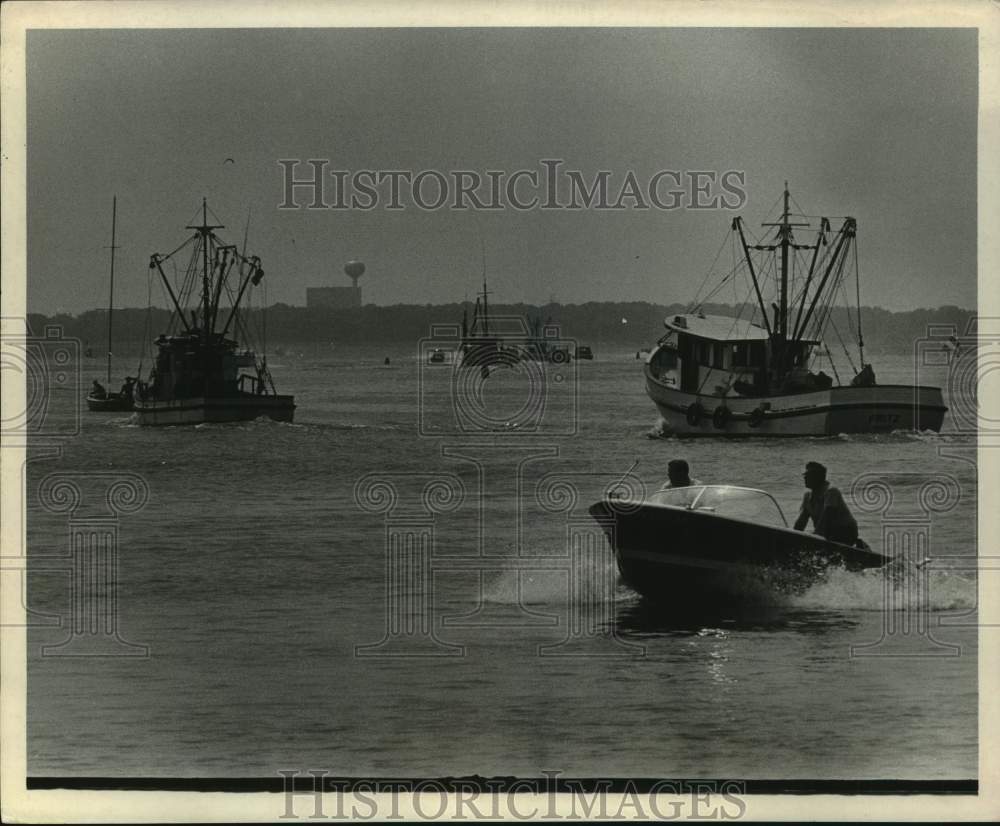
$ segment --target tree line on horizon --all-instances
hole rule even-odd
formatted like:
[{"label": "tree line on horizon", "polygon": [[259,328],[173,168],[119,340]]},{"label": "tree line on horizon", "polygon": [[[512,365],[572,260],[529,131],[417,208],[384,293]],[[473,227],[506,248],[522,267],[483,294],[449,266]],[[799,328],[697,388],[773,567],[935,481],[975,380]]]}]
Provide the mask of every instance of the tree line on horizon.
[{"label": "tree line on horizon", "polygon": [[[413,342],[431,336],[432,327],[443,325],[457,327],[469,306],[459,303],[439,305],[368,305],[352,309],[298,307],[277,303],[266,310],[266,327],[268,343],[330,342],[345,343]],[[681,304],[660,305],[647,302],[591,302],[582,304],[490,304],[491,318],[516,317],[558,324],[562,336],[584,344],[603,343],[628,344],[638,349],[651,347],[664,331],[664,317],[689,311]],[[860,315],[865,347],[880,351],[911,351],[915,341],[928,335],[932,326],[938,334],[951,327],[957,336],[965,334],[976,311],[953,306],[896,312],[876,307],[862,307]],[[31,335],[43,335],[47,326],[57,325],[65,336],[79,339],[85,346],[102,347],[107,334],[107,310],[97,309],[74,315],[61,314],[50,316],[30,312],[26,321]],[[114,310],[114,339],[120,345],[138,346],[166,330],[171,314],[164,308]],[[852,351],[856,350],[857,309],[836,308],[830,317],[839,337],[829,327],[825,342],[832,350],[842,343]],[[705,304],[699,309],[708,314],[734,315],[742,308],[727,304]],[[251,310],[253,328],[260,329],[259,310]]]}]

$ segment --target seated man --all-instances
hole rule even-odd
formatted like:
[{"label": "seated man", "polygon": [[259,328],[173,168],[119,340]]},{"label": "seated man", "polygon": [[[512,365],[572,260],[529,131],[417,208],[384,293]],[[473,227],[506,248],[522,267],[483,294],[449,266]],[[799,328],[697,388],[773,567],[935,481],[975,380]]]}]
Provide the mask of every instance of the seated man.
[{"label": "seated man", "polygon": [[92,384],[91,396],[96,399],[105,399],[107,394],[105,388],[95,379]]},{"label": "seated man", "polygon": [[120,396],[124,399],[132,400],[133,396],[133,390],[136,379],[132,377],[126,377],[124,382],[121,387],[120,392]]},{"label": "seated man", "polygon": [[805,486],[809,489],[804,496],[799,515],[793,525],[796,530],[804,530],[809,520],[812,520],[815,533],[831,541],[853,546],[858,541],[858,529],[857,524],[839,490],[831,486],[826,478],[826,467],[817,462],[808,462],[803,475]]},{"label": "seated man", "polygon": [[689,466],[685,459],[675,459],[668,462],[668,482],[661,487],[662,490],[673,488],[693,486],[699,486],[703,484],[700,480],[691,479],[689,473]]}]

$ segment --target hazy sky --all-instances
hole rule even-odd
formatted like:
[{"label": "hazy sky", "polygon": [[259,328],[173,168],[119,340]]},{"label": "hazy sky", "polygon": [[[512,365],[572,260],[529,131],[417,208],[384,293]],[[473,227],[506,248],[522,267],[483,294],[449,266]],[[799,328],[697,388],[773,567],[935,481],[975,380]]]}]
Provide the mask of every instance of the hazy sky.
[{"label": "hazy sky", "polygon": [[631,169],[642,183],[659,170],[745,170],[748,202],[738,213],[756,230],[787,179],[797,203],[810,213],[858,218],[863,303],[898,309],[976,302],[976,173],[977,45],[975,30],[515,29],[36,31],[28,35],[28,310],[76,312],[106,303],[111,202],[118,195],[117,305],[146,306],[149,255],[179,246],[204,194],[238,241],[251,208],[250,249],[263,259],[270,300],[304,305],[306,287],[349,283],[341,268],[352,257],[366,262],[365,302],[452,302],[475,293],[484,254],[494,300],[503,302],[642,300],[665,303],[691,300],[736,214],[725,210],[497,211],[277,210],[282,198],[281,158],[327,158],[333,170],[540,170],[541,159],[557,158],[589,177],[608,169],[614,195]]}]

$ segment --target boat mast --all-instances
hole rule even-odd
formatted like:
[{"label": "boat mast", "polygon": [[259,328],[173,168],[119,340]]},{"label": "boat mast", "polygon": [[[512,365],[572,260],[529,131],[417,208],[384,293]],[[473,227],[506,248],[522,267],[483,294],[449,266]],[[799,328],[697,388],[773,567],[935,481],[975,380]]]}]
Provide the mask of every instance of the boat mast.
[{"label": "boat mast", "polygon": [[487,300],[488,293],[486,281],[484,276],[482,297],[483,301],[483,325],[484,335],[489,335],[488,305]]},{"label": "boat mast", "polygon": [[787,317],[788,313],[789,249],[793,247],[792,238],[792,227],[806,227],[808,223],[793,223],[789,221],[790,214],[789,205],[790,198],[787,181],[785,181],[783,196],[783,209],[781,221],[777,223],[766,223],[762,226],[774,226],[778,228],[778,239],[781,252],[779,311],[775,331],[778,338],[783,341],[788,338],[788,328]]},{"label": "boat mast", "polygon": [[117,196],[115,195],[113,199],[112,234],[110,250],[110,287],[109,294],[108,327],[107,364],[107,381],[109,388],[111,383],[112,355],[112,327],[114,284],[114,268],[116,244],[116,206]]},{"label": "boat mast", "polygon": [[482,296],[483,302],[483,323],[484,335],[489,335],[488,307],[487,298],[488,293],[486,279],[486,266],[485,243],[484,239],[480,237],[481,246],[482,266],[483,288]]},{"label": "boat mast", "polygon": [[202,288],[202,340],[206,345],[209,339],[210,307],[211,301],[209,259],[209,247],[212,230],[223,227],[223,225],[207,225],[207,201],[203,197],[203,225],[189,225],[185,228],[197,230],[201,237],[203,259]]}]

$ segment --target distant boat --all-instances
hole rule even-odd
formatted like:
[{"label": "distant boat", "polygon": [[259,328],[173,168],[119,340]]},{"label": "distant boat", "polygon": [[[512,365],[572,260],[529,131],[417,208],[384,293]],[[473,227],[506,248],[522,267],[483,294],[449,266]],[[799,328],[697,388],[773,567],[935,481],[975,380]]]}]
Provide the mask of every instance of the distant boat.
[{"label": "distant boat", "polygon": [[605,533],[616,555],[619,570],[626,583],[645,597],[673,609],[698,610],[717,604],[729,606],[757,598],[756,583],[784,581],[802,590],[815,582],[831,565],[853,570],[883,567],[891,558],[873,551],[861,542],[853,547],[789,528],[780,508],[771,495],[761,490],[732,486],[693,486],[664,489],[640,501],[606,496],[588,509]]},{"label": "distant boat", "polygon": [[[222,225],[208,225],[207,204],[203,199],[201,224],[186,227],[195,232],[185,243],[168,255],[152,254],[150,268],[157,270],[174,306],[169,330],[156,339],[157,356],[147,382],[139,382],[135,407],[139,425],[169,425],[248,420],[265,417],[280,421],[292,421],[295,408],[293,395],[278,395],[265,358],[240,345],[233,336],[238,329],[246,338],[248,330],[239,308],[249,287],[258,285],[264,276],[259,257],[249,257],[214,233]],[[163,269],[163,264],[185,250],[190,262],[176,291]],[[196,309],[187,309],[180,304],[183,296],[200,296]],[[223,307],[223,295],[232,297],[229,306]]]},{"label": "distant boat", "polygon": [[[767,436],[822,435],[895,431],[940,431],[946,409],[940,387],[877,384],[873,365],[865,363],[859,306],[855,334],[859,360],[848,383],[843,385],[832,358],[822,343],[823,334],[833,328],[832,310],[839,291],[845,286],[856,229],[856,219],[847,216],[837,233],[831,233],[829,219],[821,218],[814,240],[803,244],[792,233],[811,224],[792,220],[786,183],[781,220],[764,225],[776,231],[761,243],[748,243],[741,218],[734,219],[731,230],[738,235],[743,267],[756,301],[742,318],[708,314],[697,309],[665,319],[666,332],[643,366],[647,393],[658,409],[666,432],[682,435]],[[765,307],[763,274],[774,271],[778,303],[771,304],[773,314]],[[818,358],[825,353],[834,377],[816,369]],[[855,295],[861,295],[855,258]],[[766,259],[761,267],[752,252],[764,253]],[[721,280],[731,282],[737,271],[733,270]]]},{"label": "distant boat", "polygon": [[559,327],[553,321],[551,317],[543,324],[540,316],[529,321],[530,333],[528,339],[521,344],[521,354],[523,359],[527,360],[557,364],[566,364],[571,361],[572,355],[568,344],[561,340],[559,334]]},{"label": "distant boat", "polygon": [[594,356],[590,346],[580,345],[576,347],[575,358],[579,360],[593,360]]},{"label": "distant boat", "polygon": [[[101,385],[98,380],[93,381],[92,387],[86,399],[88,409],[92,412],[125,412],[133,410],[134,403],[133,392],[135,379],[128,377],[118,393],[110,391],[106,388],[111,386],[113,313],[114,299],[114,270],[116,243],[116,204],[117,200],[116,195],[113,200],[111,244],[110,251],[110,280],[108,314],[107,353],[107,385]],[[86,354],[89,358],[93,352],[88,346]]]},{"label": "distant boat", "polygon": [[459,352],[459,365],[465,367],[476,367],[487,371],[494,366],[512,367],[519,362],[531,361],[558,364],[568,364],[573,358],[569,344],[559,337],[559,328],[550,319],[543,324],[540,317],[532,319],[505,317],[506,327],[502,330],[490,318],[488,301],[489,291],[484,277],[482,292],[477,295],[470,323],[467,310],[463,311]]},{"label": "distant boat", "polygon": [[488,304],[488,292],[485,275],[483,276],[483,292],[477,295],[471,322],[468,317],[467,309],[463,308],[463,316],[461,324],[461,338],[459,348],[459,365],[465,367],[476,367],[487,370],[494,364],[504,360],[502,350],[500,337],[490,331],[490,322]]}]

